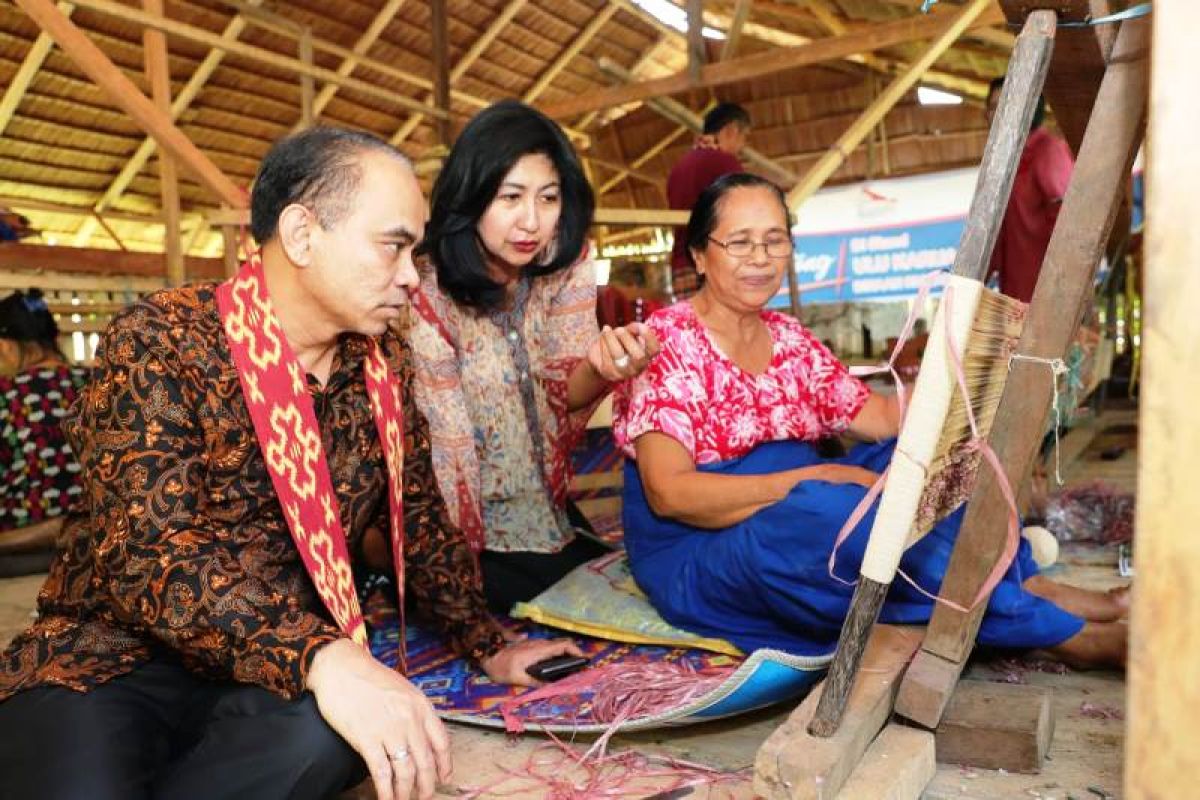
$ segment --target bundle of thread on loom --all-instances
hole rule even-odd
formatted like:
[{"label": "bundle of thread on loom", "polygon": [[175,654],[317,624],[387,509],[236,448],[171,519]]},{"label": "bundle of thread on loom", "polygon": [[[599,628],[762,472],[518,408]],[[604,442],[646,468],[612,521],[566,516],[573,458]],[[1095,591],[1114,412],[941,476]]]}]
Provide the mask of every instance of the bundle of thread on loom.
[{"label": "bundle of thread on loom", "polygon": [[466,798],[495,797],[538,789],[542,796],[556,800],[585,800],[671,792],[690,787],[738,784],[750,780],[750,768],[722,771],[680,759],[626,750],[614,753],[607,751],[611,738],[628,722],[651,718],[680,707],[713,690],[732,674],[734,667],[697,670],[684,664],[648,662],[616,663],[590,668],[560,681],[546,685],[505,702],[500,709],[507,729],[513,735],[524,731],[526,724],[551,725],[572,724],[576,719],[564,719],[561,710],[565,699],[572,708],[588,711],[592,720],[608,724],[606,730],[583,753],[547,731],[550,741],[533,752],[520,767],[502,767],[505,777],[488,785],[467,790]]}]

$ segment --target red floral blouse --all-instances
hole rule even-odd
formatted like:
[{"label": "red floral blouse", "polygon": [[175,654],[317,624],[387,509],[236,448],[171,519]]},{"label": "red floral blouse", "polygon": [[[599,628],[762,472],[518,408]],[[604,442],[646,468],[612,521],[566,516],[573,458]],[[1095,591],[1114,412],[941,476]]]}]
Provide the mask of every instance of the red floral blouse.
[{"label": "red floral blouse", "polygon": [[791,317],[771,311],[760,312],[773,340],[773,356],[765,372],[755,375],[742,370],[718,349],[690,302],[685,301],[653,314],[648,321],[662,345],[662,350],[640,376],[619,386],[614,398],[614,438],[628,456],[635,457],[633,442],[645,432],[661,432],[677,440],[688,450],[697,466],[742,457],[761,443],[784,440],[812,440],[844,430],[865,404],[870,392],[814,335]]}]

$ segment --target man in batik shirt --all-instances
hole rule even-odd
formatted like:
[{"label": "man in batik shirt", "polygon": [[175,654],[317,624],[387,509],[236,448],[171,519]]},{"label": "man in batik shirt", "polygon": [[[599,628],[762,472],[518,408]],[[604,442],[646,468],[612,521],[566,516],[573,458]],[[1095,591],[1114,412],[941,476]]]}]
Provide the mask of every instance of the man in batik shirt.
[{"label": "man in batik shirt", "polygon": [[320,127],[283,140],[267,154],[252,195],[252,231],[262,248],[231,281],[158,292],[116,317],[103,338],[92,383],[84,390],[67,433],[83,467],[86,512],[69,519],[32,626],[14,640],[0,661],[0,797],[45,798],[329,797],[370,773],[379,798],[429,797],[450,769],[447,734],[426,699],[402,676],[370,656],[351,570],[394,568],[400,585],[461,653],[476,659],[493,680],[523,684],[528,664],[575,649],[570,643],[522,642],[507,648],[501,630],[486,612],[476,564],[436,490],[425,423],[412,404],[410,354],[390,330],[418,280],[410,255],[423,230],[425,205],[411,167],[395,149],[368,135]]}]

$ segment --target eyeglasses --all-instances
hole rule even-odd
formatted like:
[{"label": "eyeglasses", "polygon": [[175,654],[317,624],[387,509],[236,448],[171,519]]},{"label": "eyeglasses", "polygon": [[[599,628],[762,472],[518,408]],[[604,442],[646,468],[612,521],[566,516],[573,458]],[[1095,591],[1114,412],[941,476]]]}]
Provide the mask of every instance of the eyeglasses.
[{"label": "eyeglasses", "polygon": [[793,251],[793,245],[791,239],[785,236],[771,237],[762,242],[757,242],[747,239],[734,239],[723,242],[710,236],[709,241],[723,248],[731,258],[746,258],[751,256],[756,248],[762,247],[766,256],[772,258],[785,258],[791,256]]}]

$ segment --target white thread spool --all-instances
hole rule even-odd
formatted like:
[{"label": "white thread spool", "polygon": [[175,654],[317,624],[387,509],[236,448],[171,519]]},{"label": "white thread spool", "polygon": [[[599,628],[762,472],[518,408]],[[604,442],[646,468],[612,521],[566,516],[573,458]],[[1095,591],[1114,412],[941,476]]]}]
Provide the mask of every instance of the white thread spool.
[{"label": "white thread spool", "polygon": [[1033,558],[1040,569],[1046,569],[1057,562],[1059,554],[1059,543],[1053,533],[1043,526],[1027,526],[1022,531],[1022,535],[1030,542]]}]

